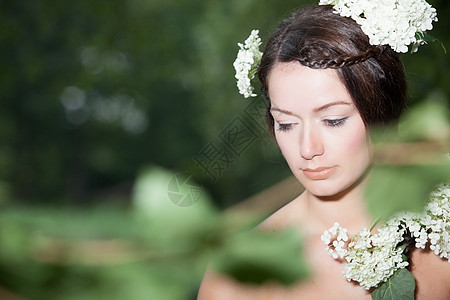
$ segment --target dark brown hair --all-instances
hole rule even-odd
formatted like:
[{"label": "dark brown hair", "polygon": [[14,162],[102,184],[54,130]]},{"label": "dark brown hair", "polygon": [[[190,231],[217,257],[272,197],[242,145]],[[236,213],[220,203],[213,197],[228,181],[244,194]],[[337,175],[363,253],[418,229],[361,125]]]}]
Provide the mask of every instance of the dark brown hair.
[{"label": "dark brown hair", "polygon": [[268,40],[261,61],[258,73],[258,77],[262,84],[261,90],[268,102],[267,118],[272,132],[274,120],[270,113],[269,85],[267,81],[270,71],[277,63],[297,61],[304,66],[317,69],[332,68],[336,69],[338,76],[350,94],[366,126],[385,125],[397,122],[402,112],[406,107],[406,81],[403,66],[397,54],[388,46],[373,46],[369,44],[369,39],[362,31],[359,25],[351,18],[343,17],[333,12],[333,8],[329,6],[314,5],[301,8],[294,12],[282,22]]}]

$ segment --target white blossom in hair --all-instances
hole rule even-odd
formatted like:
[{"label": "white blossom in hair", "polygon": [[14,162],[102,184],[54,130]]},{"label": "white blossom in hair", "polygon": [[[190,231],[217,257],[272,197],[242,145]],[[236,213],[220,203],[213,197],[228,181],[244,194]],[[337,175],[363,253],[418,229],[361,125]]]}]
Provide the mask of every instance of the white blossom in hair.
[{"label": "white blossom in hair", "polygon": [[432,21],[438,21],[436,10],[424,0],[320,0],[319,5],[333,5],[335,12],[345,17],[350,17],[360,25],[363,31],[369,38],[371,45],[388,45],[395,51],[399,53],[404,53],[408,51],[408,46],[411,45],[411,52],[416,52],[419,45],[425,44],[425,31],[432,29]]},{"label": "white blossom in hair", "polygon": [[261,39],[258,35],[260,30],[252,30],[250,36],[245,40],[244,44],[238,43],[238,45],[240,48],[236,59],[233,64],[236,71],[237,86],[240,94],[244,95],[245,98],[251,97],[255,97],[254,88],[251,84],[251,80],[253,80],[257,71],[262,56],[262,52],[258,49],[261,44]]}]

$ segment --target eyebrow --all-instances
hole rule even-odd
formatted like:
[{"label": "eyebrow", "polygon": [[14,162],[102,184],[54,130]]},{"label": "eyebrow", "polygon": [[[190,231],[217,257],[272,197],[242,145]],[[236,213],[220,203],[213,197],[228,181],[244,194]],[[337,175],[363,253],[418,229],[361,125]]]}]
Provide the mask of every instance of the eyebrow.
[{"label": "eyebrow", "polygon": [[353,104],[347,101],[334,101],[336,102],[331,102],[319,107],[314,109],[314,112],[319,112],[328,109],[330,107],[338,105],[351,105]]},{"label": "eyebrow", "polygon": [[[331,102],[314,109],[313,111],[316,113],[327,109],[333,106],[340,105],[351,105],[353,104],[347,101],[334,101],[336,102]],[[298,117],[296,114],[290,111],[274,107],[273,106],[270,110],[272,113],[272,111],[276,111],[280,112],[284,114],[290,115]]]},{"label": "eyebrow", "polygon": [[285,110],[274,107],[273,106],[270,110],[270,112],[276,111],[280,112],[284,114],[290,115],[298,117],[297,115],[290,111]]}]

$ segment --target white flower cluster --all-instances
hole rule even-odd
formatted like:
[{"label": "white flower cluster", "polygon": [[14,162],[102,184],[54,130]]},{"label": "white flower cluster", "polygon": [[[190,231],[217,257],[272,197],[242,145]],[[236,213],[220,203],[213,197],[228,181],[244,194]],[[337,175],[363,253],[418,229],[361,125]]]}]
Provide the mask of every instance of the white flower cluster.
[{"label": "white flower cluster", "polygon": [[[395,271],[408,265],[408,262],[403,259],[403,249],[396,245],[403,240],[404,228],[399,230],[398,226],[386,226],[379,229],[378,233],[372,234],[368,229],[364,228],[345,245],[344,241],[349,239],[346,233],[346,229],[339,226],[336,222],[335,225],[322,235],[322,239],[327,246],[327,252],[335,258],[339,257],[346,260],[344,268],[343,274],[349,281],[353,280],[359,282],[360,286],[368,290],[391,277]],[[331,238],[334,238],[331,244],[326,242],[331,242]]]},{"label": "white flower cluster", "polygon": [[450,194],[450,184],[443,184],[438,187],[438,189],[430,195],[430,200],[426,207],[426,213],[420,221],[421,224],[425,229],[428,234],[428,240],[430,244],[430,249],[434,251],[436,255],[446,259],[450,262],[450,200],[449,202]]},{"label": "white flower cluster", "polygon": [[360,286],[368,290],[379,285],[393,275],[396,270],[406,267],[409,263],[405,260],[403,255],[406,245],[399,246],[408,230],[415,242],[415,247],[424,249],[428,245],[437,255],[450,261],[450,185],[442,184],[430,196],[430,200],[426,207],[425,212],[420,214],[407,212],[397,214],[387,222],[374,233],[364,228],[356,235],[350,239],[347,234],[347,230],[336,223],[321,236],[322,241],[326,244],[328,253],[335,259],[339,258],[347,260],[342,274],[348,279],[359,282]]},{"label": "white flower cluster", "polygon": [[236,59],[233,64],[236,71],[236,76],[238,89],[240,94],[244,95],[245,98],[257,96],[253,92],[254,88],[251,84],[251,80],[254,78],[262,56],[262,52],[258,49],[261,44],[261,39],[258,35],[260,30],[252,30],[250,35],[244,43],[245,44],[237,43],[240,48]]},{"label": "white flower cluster", "polygon": [[424,32],[432,29],[432,21],[437,21],[437,14],[435,9],[424,0],[324,0],[320,0],[320,5],[333,5],[336,12],[345,17],[350,17],[360,25],[363,31],[369,38],[371,45],[389,45],[395,52],[404,53],[408,51],[408,45],[412,46],[411,52],[417,51],[418,46],[426,42],[423,40]]},{"label": "white flower cluster", "polygon": [[[327,231],[325,231],[321,237],[321,239],[327,246],[327,250],[330,255],[335,259],[339,258],[343,258],[347,255],[347,250],[345,247],[348,240],[347,229],[340,226],[338,222],[335,222],[333,226]],[[331,240],[333,237],[333,241]]]},{"label": "white flower cluster", "polygon": [[450,184],[441,184],[430,196],[429,201],[426,206],[424,214],[415,214],[407,212],[399,214],[387,222],[392,225],[401,223],[403,227],[408,228],[411,234],[415,239],[415,247],[424,249],[428,245],[435,254],[450,261]]}]

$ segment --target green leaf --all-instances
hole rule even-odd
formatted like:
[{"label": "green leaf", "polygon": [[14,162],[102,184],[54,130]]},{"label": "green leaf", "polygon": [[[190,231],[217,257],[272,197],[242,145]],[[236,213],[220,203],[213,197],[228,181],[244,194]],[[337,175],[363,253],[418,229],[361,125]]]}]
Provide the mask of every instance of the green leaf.
[{"label": "green leaf", "polygon": [[405,268],[403,268],[398,270],[385,282],[381,284],[378,288],[373,291],[371,295],[373,300],[414,300],[415,282],[413,275]]},{"label": "green leaf", "polygon": [[242,282],[258,284],[273,280],[283,284],[288,285],[308,276],[308,270],[307,265],[302,256],[302,244],[298,232],[294,230],[287,230],[279,232],[269,232],[253,231],[240,233],[230,236],[224,245],[223,252],[216,256],[213,262],[214,268],[221,273],[229,275]]},{"label": "green leaf", "polygon": [[430,194],[438,184],[450,180],[450,161],[446,154],[449,148],[450,122],[447,115],[448,107],[445,97],[439,93],[433,93],[428,100],[408,111],[403,117],[397,129],[388,127],[376,128],[371,131],[371,137],[374,143],[375,162],[370,176],[370,180],[366,192],[367,204],[373,216],[385,219],[400,211],[410,211],[421,212]]},{"label": "green leaf", "polygon": [[437,184],[444,182],[449,180],[448,174],[450,174],[450,164],[444,165],[429,165],[417,166],[405,165],[407,166],[383,165],[375,166],[371,175],[371,179],[366,190],[366,202],[373,216],[379,217],[382,219],[386,219],[398,212],[405,211],[421,212],[428,198],[429,193],[434,190]]}]

